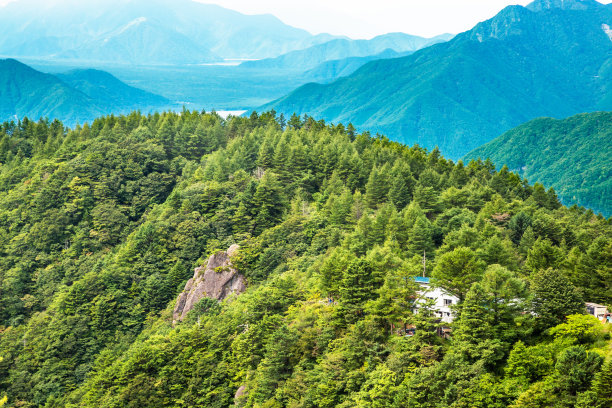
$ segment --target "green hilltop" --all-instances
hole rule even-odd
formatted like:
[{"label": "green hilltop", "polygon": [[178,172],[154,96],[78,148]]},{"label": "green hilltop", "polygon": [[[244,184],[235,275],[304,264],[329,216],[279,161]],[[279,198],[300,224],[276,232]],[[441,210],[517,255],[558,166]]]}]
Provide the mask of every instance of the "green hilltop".
[{"label": "green hilltop", "polygon": [[[217,115],[186,111],[176,114],[109,116],[70,130],[57,121],[6,123],[0,126],[0,405],[27,407],[506,407],[563,406],[606,408],[612,403],[610,328],[586,313],[584,301],[612,304],[612,229],[609,220],[584,209],[562,207],[554,192],[504,169],[496,171],[490,161],[452,162],[439,153],[355,132],[354,128],[268,113],[224,120]],[[219,302],[208,298],[194,305],[183,321],[172,322],[177,298],[187,282],[211,255],[222,260],[230,246],[235,252],[230,262],[246,282],[247,290]],[[437,335],[441,324],[412,278],[424,273],[433,283],[459,299],[449,339]],[[210,273],[225,276],[229,268],[213,265]],[[417,332],[408,337],[405,328],[415,326]]]},{"label": "green hilltop", "polygon": [[531,121],[512,130],[469,153],[465,159],[489,158],[497,165],[506,166],[532,182],[538,182],[554,188],[562,201],[568,205],[574,204],[600,211],[606,216],[610,216],[612,212],[612,155],[612,112],[599,112],[588,114],[581,114],[562,120],[543,118]]}]

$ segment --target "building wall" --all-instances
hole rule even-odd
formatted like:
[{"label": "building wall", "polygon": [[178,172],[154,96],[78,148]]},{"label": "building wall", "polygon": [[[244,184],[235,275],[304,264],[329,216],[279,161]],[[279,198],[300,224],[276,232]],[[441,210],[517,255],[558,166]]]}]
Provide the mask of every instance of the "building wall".
[{"label": "building wall", "polygon": [[421,304],[426,298],[433,299],[435,302],[433,308],[437,316],[440,317],[443,322],[450,323],[454,320],[454,315],[451,306],[458,304],[459,299],[440,288],[433,288],[428,284],[420,283],[421,289],[419,293],[421,297]]}]

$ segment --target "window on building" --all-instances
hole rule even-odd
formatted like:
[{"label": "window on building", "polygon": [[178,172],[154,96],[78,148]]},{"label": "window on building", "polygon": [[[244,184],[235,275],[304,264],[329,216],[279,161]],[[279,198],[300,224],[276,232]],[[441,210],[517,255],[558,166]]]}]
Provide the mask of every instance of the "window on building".
[{"label": "window on building", "polygon": [[450,299],[444,299],[444,305],[446,306],[454,304],[452,303],[454,302]]}]

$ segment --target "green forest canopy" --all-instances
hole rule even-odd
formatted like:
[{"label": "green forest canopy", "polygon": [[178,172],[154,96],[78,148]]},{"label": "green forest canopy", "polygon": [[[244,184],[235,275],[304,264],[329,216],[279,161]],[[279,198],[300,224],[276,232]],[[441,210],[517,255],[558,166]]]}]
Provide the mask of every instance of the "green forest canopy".
[{"label": "green forest canopy", "polygon": [[[612,401],[612,373],[610,329],[584,313],[584,300],[612,305],[612,231],[610,221],[583,208],[561,206],[554,191],[531,185],[506,169],[495,171],[491,162],[454,163],[433,152],[355,133],[354,128],[294,116],[287,122],[272,112],[225,120],[214,114],[184,111],[180,114],[109,116],[70,130],[57,121],[4,123],[0,130],[0,405],[27,407],[508,407],[607,407]],[[210,254],[236,243],[241,245],[236,266],[248,279],[248,292],[220,304],[204,301],[185,321],[172,328],[172,304],[193,272]],[[433,281],[462,299],[449,341],[438,336],[431,310],[412,311],[416,288],[411,277],[421,273],[423,252]],[[393,328],[405,321],[418,327],[414,337],[398,336]]]},{"label": "green forest canopy", "polygon": [[612,215],[612,136],[612,112],[597,112],[577,115],[561,120],[549,118],[539,118],[522,125],[506,133],[469,153],[465,158],[472,159],[481,157],[489,158],[498,165],[505,165],[529,180],[539,182],[554,188],[563,202],[569,205],[575,204],[585,206],[601,212],[606,216]]}]

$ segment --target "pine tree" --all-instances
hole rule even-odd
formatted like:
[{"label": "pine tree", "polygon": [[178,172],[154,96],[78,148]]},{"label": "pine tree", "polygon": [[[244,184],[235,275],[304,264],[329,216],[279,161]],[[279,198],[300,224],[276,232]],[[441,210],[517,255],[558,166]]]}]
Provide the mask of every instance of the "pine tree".
[{"label": "pine tree", "polygon": [[533,230],[531,226],[527,227],[520,241],[519,248],[520,253],[524,255],[527,255],[535,243],[536,240],[535,235]]},{"label": "pine tree", "polygon": [[533,187],[533,190],[532,197],[537,204],[542,207],[547,208],[549,207],[549,198],[544,187],[541,183],[535,183]]},{"label": "pine tree", "polygon": [[466,295],[465,300],[460,306],[461,308],[458,319],[454,322],[453,337],[454,346],[453,352],[458,354],[471,363],[481,360],[485,365],[490,367],[495,365],[504,358],[504,346],[501,341],[497,339],[493,325],[493,314],[490,308],[490,299],[483,287],[478,283],[474,283]]},{"label": "pine tree", "polygon": [[479,281],[482,276],[485,266],[484,262],[478,260],[471,248],[459,247],[448,253],[443,254],[438,260],[432,274],[435,284],[443,288],[452,294],[458,297],[461,303],[465,298],[466,294],[474,282]]},{"label": "pine tree", "polygon": [[454,323],[453,340],[462,343],[466,345],[475,346],[486,340],[494,337],[493,329],[492,325],[493,321],[493,315],[488,308],[489,299],[483,287],[478,283],[474,283],[465,296],[465,300],[461,305],[461,314],[458,320]]},{"label": "pine tree", "polygon": [[419,255],[425,253],[432,253],[434,246],[432,238],[432,224],[424,217],[419,217],[414,224],[410,231],[408,243],[408,250],[410,255]]},{"label": "pine tree", "polygon": [[293,129],[297,130],[302,128],[303,124],[303,123],[300,117],[295,113],[293,113],[290,118],[288,122],[288,126],[292,129]]},{"label": "pine tree", "polygon": [[600,372],[596,374],[593,380],[592,391],[595,397],[595,405],[590,406],[593,408],[603,408],[612,406],[612,360],[608,360],[603,366]]},{"label": "pine tree", "polygon": [[172,120],[172,116],[168,115],[163,120],[156,135],[156,137],[165,149],[167,157],[171,157],[174,150],[174,146],[175,130],[174,125]]},{"label": "pine tree", "polygon": [[246,233],[251,231],[252,220],[250,214],[250,212],[247,208],[244,202],[241,201],[232,218],[232,222],[234,233],[239,234]]},{"label": "pine tree", "polygon": [[401,161],[397,161],[392,170],[390,175],[391,185],[389,192],[389,198],[399,211],[402,209],[411,201],[414,187],[416,181],[413,176],[408,165]]},{"label": "pine tree", "polygon": [[366,193],[365,197],[367,205],[373,209],[384,202],[389,191],[388,178],[383,169],[374,168],[371,172],[366,187]]},{"label": "pine tree", "polygon": [[559,268],[565,257],[563,250],[553,245],[549,239],[541,239],[539,238],[528,252],[527,259],[525,264],[527,268],[534,272],[551,268]]},{"label": "pine tree", "polygon": [[257,210],[257,214],[255,218],[255,233],[258,234],[264,230],[274,225],[281,220],[286,206],[284,197],[277,176],[267,171],[263,177],[257,188],[253,199],[254,205]]},{"label": "pine tree", "polygon": [[341,308],[344,318],[347,323],[353,323],[363,317],[365,303],[374,297],[375,291],[371,265],[364,259],[357,259],[350,264],[346,270],[343,277],[340,288],[341,302]]},{"label": "pine tree", "polygon": [[414,191],[413,198],[414,200],[427,215],[431,214],[439,210],[439,197],[433,187],[417,184],[417,185]]},{"label": "pine tree", "polygon": [[517,245],[520,243],[521,239],[527,228],[531,226],[532,220],[530,216],[525,213],[521,211],[517,215],[513,216],[508,225],[508,227],[511,231],[510,235],[513,242]]},{"label": "pine tree", "polygon": [[259,150],[257,162],[258,166],[264,169],[268,169],[272,167],[274,163],[274,148],[269,138],[265,138]]},{"label": "pine tree", "polygon": [[274,332],[266,346],[264,358],[258,367],[255,387],[251,395],[252,400],[256,403],[262,404],[274,397],[275,392],[279,385],[291,376],[293,361],[296,355],[292,349],[296,336],[286,325],[282,325],[279,329]]},{"label": "pine tree", "polygon": [[540,330],[544,330],[562,323],[567,315],[584,313],[585,307],[582,297],[577,290],[564,275],[557,271],[552,269],[543,271],[532,274],[531,282],[532,280],[531,290],[533,294],[532,309],[536,316],[536,321]]}]

